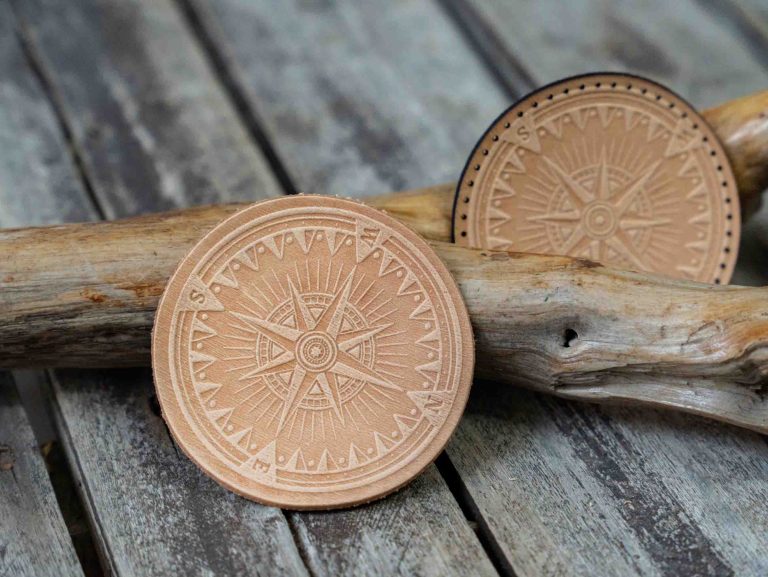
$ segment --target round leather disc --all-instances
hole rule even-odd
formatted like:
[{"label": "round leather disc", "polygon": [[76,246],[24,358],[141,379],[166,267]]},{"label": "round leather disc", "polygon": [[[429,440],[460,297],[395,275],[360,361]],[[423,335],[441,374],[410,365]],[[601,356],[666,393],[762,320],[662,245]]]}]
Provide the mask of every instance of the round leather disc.
[{"label": "round leather disc", "polygon": [[212,230],[188,254],[170,280],[157,311],[152,343],[154,378],[164,418],[180,447],[208,474],[232,491],[266,504],[295,509],[343,507],[376,499],[404,485],[436,458],[457,424],[469,394],[474,358],[473,340],[468,315],[454,280],[431,248],[415,232],[379,211],[351,201],[319,196],[294,196],[263,202],[241,211]]},{"label": "round leather disc", "polygon": [[596,74],[564,80],[530,94],[502,114],[487,131],[471,155],[458,186],[454,217],[454,233],[457,244],[492,249],[584,257],[620,268],[645,271],[706,282],[727,283],[732,275],[737,253],[740,228],[739,202],[734,176],[722,146],[703,118],[686,102],[658,84],[630,75]]}]

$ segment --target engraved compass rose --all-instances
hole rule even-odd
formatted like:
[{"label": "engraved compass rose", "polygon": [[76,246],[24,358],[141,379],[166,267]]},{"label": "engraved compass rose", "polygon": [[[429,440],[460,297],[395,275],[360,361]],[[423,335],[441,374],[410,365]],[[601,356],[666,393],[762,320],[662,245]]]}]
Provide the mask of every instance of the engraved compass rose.
[{"label": "engraved compass rose", "polygon": [[605,247],[609,247],[641,270],[646,266],[636,250],[630,231],[667,225],[672,221],[668,218],[657,218],[641,216],[629,210],[640,195],[645,191],[661,163],[660,160],[653,162],[620,187],[613,187],[609,175],[610,168],[604,148],[602,149],[599,161],[594,170],[593,185],[587,187],[552,160],[544,159],[567,198],[572,210],[547,212],[542,214],[528,217],[529,221],[551,223],[557,225],[570,224],[572,231],[561,247],[563,254],[578,254],[586,244],[591,258],[602,259],[605,253]]},{"label": "engraved compass rose", "polygon": [[425,241],[407,227],[372,208],[338,198],[297,196],[255,204],[232,217],[207,234],[181,264],[164,293],[153,335],[154,375],[164,418],[180,447],[208,473],[232,490],[265,503],[296,508],[327,508],[369,501],[403,485],[438,455],[458,421],[471,383],[473,352],[471,326],[459,292],[448,270]]},{"label": "engraved compass rose", "polygon": [[400,387],[383,378],[350,353],[352,349],[392,326],[390,322],[369,328],[340,332],[345,311],[349,305],[350,293],[355,272],[353,268],[325,311],[316,320],[291,280],[286,279],[290,288],[295,328],[237,312],[233,314],[248,325],[255,328],[284,350],[278,356],[261,366],[242,375],[241,380],[283,372],[290,371],[289,387],[279,419],[278,432],[287,424],[310,391],[319,389],[340,421],[345,422],[337,376],[360,380],[367,384],[401,392]]},{"label": "engraved compass rose", "polygon": [[728,283],[735,263],[740,226],[736,182],[721,144],[702,116],[672,92],[648,80],[628,75],[604,73],[566,79],[531,93],[504,112],[485,133],[469,158],[458,186],[453,225],[455,241],[461,245],[498,250],[572,256],[590,259],[608,266],[714,283]]}]

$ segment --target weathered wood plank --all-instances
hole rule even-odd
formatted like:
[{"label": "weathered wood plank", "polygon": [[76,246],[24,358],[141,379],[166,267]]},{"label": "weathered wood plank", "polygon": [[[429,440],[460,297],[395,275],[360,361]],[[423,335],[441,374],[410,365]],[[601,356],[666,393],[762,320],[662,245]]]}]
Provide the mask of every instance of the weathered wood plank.
[{"label": "weathered wood plank", "polygon": [[536,3],[496,0],[442,0],[461,21],[482,51],[491,58],[493,66],[502,66],[508,59],[524,71],[525,83],[517,81],[512,88],[517,91],[531,89],[570,75],[605,70],[616,70],[637,73],[666,84],[698,107],[706,107],[755,91],[765,89],[765,81],[756,70],[760,70],[759,62],[740,36],[734,33],[722,20],[713,17],[694,0],[670,2],[659,0],[604,2],[597,0],[579,0],[563,3],[552,0]]},{"label": "weathered wood plank", "polygon": [[447,575],[496,575],[495,571],[468,533],[466,521],[454,511],[450,493],[435,466],[431,466],[406,488],[378,502],[352,510],[323,513],[288,513],[304,548],[307,562],[314,575],[349,576],[414,575],[440,577]]},{"label": "weathered wood plank", "polygon": [[0,214],[0,227],[49,224],[58,222],[89,219],[82,209],[90,203],[89,197],[73,178],[74,168],[54,113],[39,82],[30,68],[19,43],[10,6],[4,2],[0,4],[0,115],[0,192],[2,199]]},{"label": "weathered wood plank", "polygon": [[760,0],[728,0],[724,1],[710,0],[698,0],[699,4],[716,18],[727,21],[738,33],[746,47],[751,50],[757,60],[765,65],[768,65],[768,53],[766,49],[768,45],[768,4]]},{"label": "weathered wood plank", "polygon": [[14,382],[8,373],[0,372],[0,575],[25,577],[82,575],[82,571],[60,512],[43,459],[16,393]]},{"label": "weathered wood plank", "polygon": [[766,506],[766,446],[763,438],[710,423],[698,423],[684,417],[614,408],[597,409],[553,400],[539,400],[535,395],[484,383],[488,394],[474,396],[448,452],[497,542],[519,575],[553,574],[558,575],[632,574],[653,575],[763,575],[766,570],[765,550],[768,521]]},{"label": "weathered wood plank", "polygon": [[[533,394],[503,390],[498,385],[480,384],[447,453],[458,471],[487,534],[519,576],[547,573],[562,575],[625,574],[662,575],[761,575],[768,569],[765,557],[766,490],[764,440],[754,435],[684,417],[638,410],[597,408],[542,399]],[[569,4],[450,0],[447,4],[466,24],[476,43],[501,70],[518,67],[512,88],[521,91],[571,74],[605,68],[627,70],[661,80],[702,106],[765,86],[766,73],[731,28],[691,2],[606,3],[585,0]],[[738,281],[765,282],[764,272],[742,265]]]},{"label": "weathered wood plank", "polygon": [[75,144],[106,217],[174,207],[185,202],[201,202],[215,190],[223,200],[253,200],[279,194],[279,188],[262,154],[254,145],[207,63],[198,45],[190,36],[184,22],[169,0],[161,0],[148,10],[138,1],[114,2],[106,0],[83,1],[74,6],[49,0],[13,2],[24,34],[40,66],[50,75],[51,90],[64,112]]},{"label": "weathered wood plank", "polygon": [[[204,542],[195,535],[178,536],[205,519],[202,512],[194,513],[185,508],[170,517],[155,516],[154,510],[166,510],[161,500],[167,494],[192,501],[196,492],[184,488],[205,485],[187,459],[180,457],[186,468],[168,459],[175,457],[170,440],[159,433],[161,422],[158,416],[148,414],[149,374],[137,378],[135,396],[114,397],[105,381],[121,378],[120,373],[99,379],[86,373],[66,374],[57,378],[54,389],[61,430],[67,434],[70,454],[85,487],[94,518],[100,522],[99,536],[117,572],[161,572],[169,568],[165,559],[183,542],[194,548]],[[470,569],[479,574],[494,574],[493,568],[441,478],[434,470],[417,487],[405,489],[401,497],[409,502],[407,509],[389,501],[371,507],[319,516],[303,541],[303,549],[312,548],[314,570],[319,574],[330,574],[342,564],[350,573],[375,572],[383,566],[404,574],[464,574]],[[95,49],[90,35],[102,34],[75,24],[91,16],[92,2],[68,3],[63,15],[40,2],[27,4],[21,11],[33,44],[69,119],[95,73],[75,65],[81,51]],[[114,184],[114,172],[128,170],[120,166],[95,168],[85,163],[96,197],[107,204],[110,217],[198,202],[212,202],[234,198],[240,189],[198,186],[173,196],[159,196],[149,177],[137,203],[130,199],[128,185]],[[110,26],[111,41],[98,44],[97,75],[122,78],[127,85],[142,67],[156,66],[151,54],[147,62],[126,66],[120,35],[142,36],[142,44],[151,44],[141,27],[151,20],[170,21],[167,3],[145,1],[119,6],[120,26]],[[175,476],[139,475],[141,482],[155,488],[144,493],[123,487],[128,470],[153,467],[146,457],[154,448],[164,466],[179,473]],[[251,143],[223,142],[209,153],[223,156],[243,156],[242,147]],[[131,171],[141,175],[158,156],[150,154],[140,157],[126,156],[123,161],[133,163]],[[138,556],[129,547],[140,535],[164,538]],[[252,574],[263,569],[271,544],[264,542],[259,553],[250,553]],[[119,118],[103,115],[102,133],[123,130]],[[236,498],[241,515],[272,511]],[[86,140],[79,143],[82,157],[99,158],[96,145]],[[165,170],[184,173],[187,167],[177,158],[165,158]],[[332,534],[349,526],[355,526],[341,550]],[[112,429],[134,422],[136,439]],[[79,42],[61,46],[57,36],[66,33],[79,38]],[[213,556],[198,571],[216,567],[224,558]],[[213,511],[223,506],[216,499],[230,498],[217,493],[208,505]],[[148,527],[137,525],[148,513],[158,522]],[[356,564],[344,562],[347,549],[357,551]],[[104,455],[119,455],[127,464],[113,465]],[[295,547],[281,543],[289,559],[295,558]],[[410,535],[422,535],[422,539],[401,539],[407,526]],[[114,154],[123,154],[128,144],[116,143]],[[55,51],[68,49],[68,58],[54,57]],[[312,157],[298,159],[294,165],[312,164]],[[94,443],[93,438],[109,438],[109,445]],[[208,537],[219,544],[226,532],[220,534]],[[436,551],[443,553],[438,564],[432,560]],[[143,453],[135,451],[136,445],[147,445]],[[290,516],[295,526],[303,515]],[[117,416],[129,414],[119,426]],[[194,520],[188,526],[182,514]],[[181,565],[191,572],[193,563]],[[187,32],[174,28],[177,36]],[[100,411],[88,409],[99,405]],[[221,164],[230,165],[226,157]]]},{"label": "weathered wood plank", "polygon": [[[656,455],[668,455],[668,458],[646,458],[652,451],[632,455],[640,471],[645,464],[648,478],[662,480],[670,496],[684,505],[686,515],[700,530],[702,537],[708,539],[734,571],[735,575],[764,575],[768,569],[768,562],[764,554],[768,541],[768,509],[765,505],[768,495],[768,456],[764,437],[739,433],[729,428],[707,423],[687,433],[687,421],[668,414],[659,420],[661,426],[645,432],[642,427],[642,415],[618,408],[605,413],[617,424],[617,442],[636,445],[641,435],[644,443],[656,450]],[[687,441],[683,446],[675,440],[684,434]],[[723,511],[717,510],[722,505]]]},{"label": "weathered wood plank", "polygon": [[205,475],[176,448],[160,415],[149,370],[116,370],[97,373],[82,371],[58,371],[54,376],[54,413],[69,459],[76,464],[75,473],[83,488],[96,535],[109,569],[114,575],[251,575],[264,574],[307,575],[306,570],[294,544],[290,529],[281,511],[244,500],[225,490]]},{"label": "weathered wood plank", "polygon": [[[82,215],[79,207],[88,201],[82,190],[68,181],[73,169],[54,115],[39,83],[30,69],[18,42],[9,5],[2,3],[0,9],[0,159],[0,226],[50,223],[61,219],[70,220]],[[0,372],[0,575],[39,576],[82,575],[82,571],[62,516],[39,448],[16,392],[16,384],[9,373]]]},{"label": "weathered wood plank", "polygon": [[[133,379],[124,395],[113,398],[104,374],[83,372],[54,377],[54,397],[58,429],[81,489],[105,563],[114,574],[254,574],[281,571],[285,574],[307,574],[283,513],[237,498],[199,474],[186,458],[178,456],[159,415],[153,412],[151,376],[116,373],[110,379]],[[212,139],[188,149],[170,148],[160,153],[132,156],[129,132],[153,131],[159,119],[132,117],[125,124],[118,113],[99,116],[99,130],[115,139],[102,149],[90,139],[77,142],[80,157],[101,163],[109,156],[117,173],[101,177],[88,173],[96,193],[110,215],[127,209],[146,210],[166,202],[179,202],[175,196],[164,199],[153,183],[154,163],[170,162],[177,154],[184,159],[158,170],[186,184],[172,194],[206,195],[212,186],[226,185],[222,198],[255,198],[260,195],[259,182],[276,189],[274,182],[240,127],[227,103],[215,85],[204,67],[192,64],[185,82],[168,69],[168,90],[184,89],[189,95],[173,105],[188,125],[176,130],[174,138],[191,138],[189,131],[207,130]],[[66,144],[55,126],[38,135],[29,128],[33,119],[52,115],[49,109],[30,116],[19,133],[37,138],[46,155],[29,146],[19,148],[17,161],[0,172],[0,178],[15,178],[25,187],[0,186],[0,202],[4,207],[22,192],[30,191],[30,208],[53,206],[42,214],[26,209],[1,217],[5,226],[70,219],[88,220],[97,216],[71,163]],[[75,49],[100,50],[89,35],[103,33],[83,28],[84,17],[96,14],[82,5],[80,13],[70,4],[63,15],[58,7],[25,3],[23,12],[30,48],[40,56],[61,50],[69,55],[68,67],[77,67]],[[131,65],[80,69],[79,76],[64,65],[60,77],[43,68],[59,103],[65,110],[77,110],[71,90],[81,97],[90,78],[97,84],[107,77],[116,86],[131,79],[134,63],[127,52],[123,56]],[[171,5],[155,3],[150,19],[168,25],[164,32],[184,40],[186,31]],[[170,95],[140,89],[136,97],[146,99],[135,106],[164,106]],[[241,165],[231,176],[215,181],[195,176],[208,170],[207,163],[222,169]],[[215,118],[196,126],[193,116],[212,113]],[[24,110],[24,104],[10,104],[0,110]],[[64,168],[44,172],[58,158]],[[205,87],[191,85],[197,73]],[[117,36],[126,23],[109,28]],[[38,158],[47,159],[48,164],[37,170]],[[37,21],[36,10],[51,9]],[[128,186],[136,185],[140,194],[133,196]],[[183,46],[179,46],[175,58],[183,59]],[[192,60],[202,62],[201,56],[192,51]],[[89,119],[89,114],[79,110],[80,118]],[[73,123],[73,132],[86,129]],[[163,41],[163,35],[155,35],[154,42]],[[128,5],[119,5],[125,17]],[[241,135],[227,141],[226,134]],[[128,182],[132,172],[138,180]],[[208,125],[222,123],[221,129]]]},{"label": "weathered wood plank", "polygon": [[456,180],[470,150],[485,127],[510,100],[489,77],[480,60],[469,50],[457,30],[435,2],[410,1],[383,4],[373,1],[304,2],[295,0],[276,3],[269,0],[191,1],[208,35],[222,48],[221,54],[239,87],[243,90],[299,189],[306,192],[362,196]]}]

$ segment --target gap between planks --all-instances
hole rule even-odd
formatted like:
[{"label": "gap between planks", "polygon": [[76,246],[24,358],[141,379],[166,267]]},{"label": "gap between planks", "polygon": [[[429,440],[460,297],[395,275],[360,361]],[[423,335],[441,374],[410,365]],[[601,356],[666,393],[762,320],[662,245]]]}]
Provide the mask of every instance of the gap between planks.
[{"label": "gap between planks", "polygon": [[457,502],[465,518],[477,537],[483,549],[500,576],[515,577],[516,574],[510,562],[504,554],[501,547],[480,511],[447,452],[443,451],[434,463]]}]

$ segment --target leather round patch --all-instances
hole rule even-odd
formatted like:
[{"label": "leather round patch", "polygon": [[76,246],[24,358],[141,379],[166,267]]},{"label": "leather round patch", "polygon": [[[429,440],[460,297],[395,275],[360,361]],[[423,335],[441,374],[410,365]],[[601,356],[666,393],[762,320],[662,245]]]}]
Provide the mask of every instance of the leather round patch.
[{"label": "leather round patch", "polygon": [[458,244],[489,249],[583,257],[620,268],[644,271],[705,282],[727,283],[731,277],[737,254],[740,229],[739,203],[735,179],[723,148],[705,120],[684,100],[657,84],[638,77],[614,74],[595,74],[564,80],[530,94],[503,113],[488,130],[471,155],[459,182],[454,213],[454,237]]},{"label": "leather round patch", "polygon": [[169,281],[156,316],[152,343],[154,378],[164,418],[181,449],[208,474],[232,491],[266,504],[295,509],[343,507],[379,498],[407,483],[438,456],[458,422],[469,394],[474,360],[473,339],[468,315],[453,278],[434,252],[416,233],[383,213],[358,203],[335,198],[301,195],[263,202],[241,211],[212,230],[187,255]]}]

